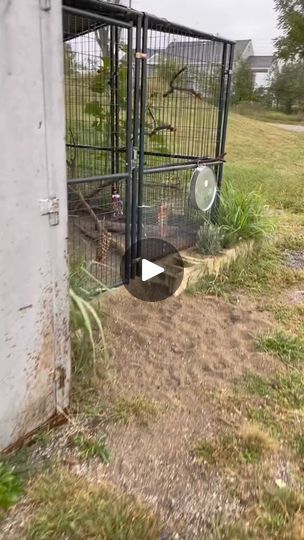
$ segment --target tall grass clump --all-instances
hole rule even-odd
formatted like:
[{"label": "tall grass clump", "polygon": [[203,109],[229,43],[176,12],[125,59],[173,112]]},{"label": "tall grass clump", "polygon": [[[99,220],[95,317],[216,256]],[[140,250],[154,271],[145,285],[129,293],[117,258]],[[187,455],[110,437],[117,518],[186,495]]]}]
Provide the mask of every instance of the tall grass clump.
[{"label": "tall grass clump", "polygon": [[[96,372],[96,359],[98,354],[107,356],[107,352],[100,308],[97,302],[108,289],[87,270],[83,264],[79,263],[72,268],[70,274],[70,285],[69,289],[70,307],[70,332],[72,357],[74,369],[76,373],[80,372],[84,366],[88,364],[91,360],[94,373]],[[93,300],[97,303],[93,306]]]},{"label": "tall grass clump", "polygon": [[231,247],[242,240],[254,240],[260,242],[267,238],[273,233],[274,227],[273,220],[261,194],[256,191],[243,191],[240,187],[236,187],[230,182],[224,182],[220,203],[217,213],[216,220],[218,227],[220,227],[222,235],[222,247],[227,248]]}]

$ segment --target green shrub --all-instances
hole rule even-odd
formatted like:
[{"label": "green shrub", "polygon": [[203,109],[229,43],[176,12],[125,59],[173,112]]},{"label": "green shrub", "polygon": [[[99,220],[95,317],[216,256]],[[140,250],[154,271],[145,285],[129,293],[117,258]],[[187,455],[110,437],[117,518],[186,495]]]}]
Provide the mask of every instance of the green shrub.
[{"label": "green shrub", "polygon": [[0,518],[2,510],[7,510],[8,508],[16,503],[22,492],[21,482],[18,476],[14,473],[14,468],[0,461]]}]

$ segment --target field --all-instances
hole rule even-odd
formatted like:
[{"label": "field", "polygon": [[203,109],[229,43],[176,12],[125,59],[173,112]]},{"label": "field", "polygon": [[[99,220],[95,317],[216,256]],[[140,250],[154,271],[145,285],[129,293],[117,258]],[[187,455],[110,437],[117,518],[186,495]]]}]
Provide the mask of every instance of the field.
[{"label": "field", "polygon": [[73,402],[67,424],[60,429],[39,433],[32,445],[5,459],[0,467],[0,505],[12,508],[3,512],[0,528],[0,538],[7,540],[69,539],[134,540],[239,540],[256,539],[304,540],[304,365],[304,135],[289,132],[233,113],[230,118],[225,179],[247,194],[259,190],[276,225],[275,233],[246,260],[239,260],[220,275],[203,278],[185,294],[158,304],[143,304],[122,291],[109,293],[101,305],[109,354],[96,354],[96,368],[85,354],[74,367]]}]

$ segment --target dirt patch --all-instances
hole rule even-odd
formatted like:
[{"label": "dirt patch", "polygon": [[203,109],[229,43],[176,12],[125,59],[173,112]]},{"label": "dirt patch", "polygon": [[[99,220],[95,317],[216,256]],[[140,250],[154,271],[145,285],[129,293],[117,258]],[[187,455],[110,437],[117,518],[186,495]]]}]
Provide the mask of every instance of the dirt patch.
[{"label": "dirt patch", "polygon": [[285,124],[274,123],[270,123],[270,125],[286,130],[291,132],[304,133],[304,125]]},{"label": "dirt patch", "polygon": [[290,250],[286,251],[286,260],[285,262],[286,266],[287,266],[296,270],[304,270],[304,251],[299,251]]},{"label": "dirt patch", "polygon": [[111,346],[112,360],[117,371],[117,382],[111,393],[112,401],[121,396],[129,398],[139,395],[158,402],[161,414],[144,429],[133,424],[127,427],[109,424],[106,428],[113,459],[107,468],[102,467],[93,474],[109,479],[126,491],[136,494],[160,511],[166,522],[186,524],[187,534],[181,538],[197,538],[215,524],[234,518],[242,511],[238,503],[224,487],[222,478],[216,472],[210,473],[198,464],[191,451],[192,445],[201,436],[211,436],[219,429],[227,428],[230,413],[223,411],[225,419],[223,424],[214,409],[214,405],[210,400],[210,390],[229,387],[234,380],[247,370],[273,375],[281,369],[280,361],[256,351],[253,338],[259,332],[266,332],[272,325],[266,314],[260,311],[248,299],[241,297],[235,305],[210,297],[190,297],[185,294],[178,298],[171,298],[161,303],[143,303],[120,291],[110,297],[105,309],[109,313],[107,321],[107,338]]},{"label": "dirt patch", "polygon": [[158,400],[184,400],[186,394],[188,399],[195,401],[194,388],[201,388],[216,379],[217,384],[223,384],[236,378],[246,370],[259,371],[266,374],[277,371],[276,362],[255,350],[253,339],[258,332],[264,332],[271,328],[272,324],[266,313],[257,310],[256,306],[244,297],[237,298],[235,305],[212,297],[191,297],[185,294],[178,298],[172,298],[160,303],[147,303],[141,302],[121,291],[110,297],[105,309],[109,314],[107,321],[107,336],[114,364],[118,372],[118,387],[125,394],[136,392]]}]

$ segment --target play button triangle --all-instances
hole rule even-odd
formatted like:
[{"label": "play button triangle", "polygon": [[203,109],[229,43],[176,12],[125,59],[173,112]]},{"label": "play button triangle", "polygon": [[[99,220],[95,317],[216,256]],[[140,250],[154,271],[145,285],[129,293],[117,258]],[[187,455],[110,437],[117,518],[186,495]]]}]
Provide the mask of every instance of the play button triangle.
[{"label": "play button triangle", "polygon": [[146,259],[142,259],[142,269],[141,278],[143,282],[153,278],[158,275],[164,272],[164,268]]}]

